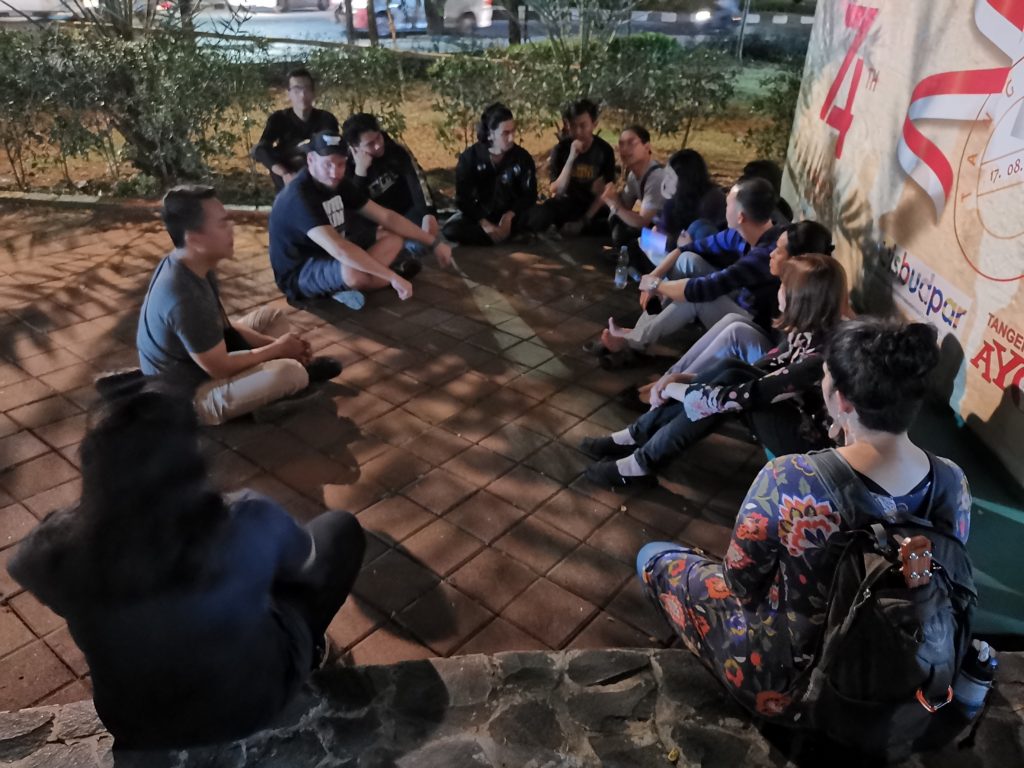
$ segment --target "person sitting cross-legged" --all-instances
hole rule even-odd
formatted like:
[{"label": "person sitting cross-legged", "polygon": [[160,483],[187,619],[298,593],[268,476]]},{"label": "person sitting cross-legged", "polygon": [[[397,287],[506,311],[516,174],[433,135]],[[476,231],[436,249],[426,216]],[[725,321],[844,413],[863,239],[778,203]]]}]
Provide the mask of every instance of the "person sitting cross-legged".
[{"label": "person sitting cross-legged", "polygon": [[489,245],[503,242],[527,228],[537,201],[536,165],[530,153],[516,142],[516,123],[511,109],[500,103],[495,103],[486,108],[477,127],[477,142],[459,154],[455,175],[455,195],[458,212],[444,224],[443,233],[447,239],[466,245]]},{"label": "person sitting cross-legged", "polygon": [[[398,213],[433,237],[437,235],[439,227],[432,195],[422,170],[407,147],[400,144],[385,132],[374,114],[357,113],[346,118],[341,132],[350,152],[345,174],[378,205]],[[374,232],[377,226],[375,222],[358,216],[353,224],[367,226]],[[405,246],[411,252],[425,250],[421,243],[407,239]]]},{"label": "person sitting cross-legged", "polygon": [[281,191],[298,173],[305,165],[305,160],[299,146],[317,132],[324,131],[338,132],[338,120],[330,112],[313,107],[316,93],[313,75],[306,68],[298,68],[288,72],[286,79],[286,90],[291,107],[275,111],[269,116],[261,138],[252,151],[252,158],[265,166],[269,171],[276,193]]},{"label": "person sitting cross-legged", "polygon": [[353,514],[327,510],[302,527],[278,504],[249,490],[222,496],[212,484],[200,447],[197,421],[188,399],[161,381],[148,381],[139,389],[102,402],[81,445],[82,497],[69,508],[54,512],[23,540],[8,565],[11,576],[67,622],[72,640],[82,650],[90,673],[96,712],[114,738],[114,751],[182,748],[241,739],[270,724],[300,690],[313,668],[327,660],[326,630],[353,587],[363,559],[366,537]]},{"label": "person sitting cross-legged", "polygon": [[534,231],[543,232],[551,226],[559,227],[562,235],[573,236],[583,234],[593,236],[608,234],[608,212],[601,197],[606,184],[615,181],[615,154],[611,146],[595,134],[599,114],[597,105],[586,98],[568,105],[563,113],[563,119],[570,133],[558,143],[551,152],[549,162],[550,180],[550,198],[533,210],[528,227]]},{"label": "person sitting cross-legged", "polygon": [[338,376],[343,368],[334,358],[312,358],[310,345],[290,329],[283,311],[262,307],[237,320],[229,319],[220,301],[216,267],[233,255],[233,228],[230,216],[210,186],[178,186],[166,192],[160,212],[175,249],[158,264],[151,279],[138,319],[137,346],[142,374],[161,377],[190,393],[201,423],[213,426],[254,411],[268,415],[276,410],[275,401],[286,407],[295,404],[297,394],[307,391],[310,386]]},{"label": "person sitting cross-legged", "polygon": [[[398,213],[378,205],[346,175],[348,148],[344,138],[338,134],[322,132],[314,135],[306,146],[306,167],[276,198],[269,219],[270,260],[277,285],[291,302],[318,297],[330,297],[352,309],[361,309],[365,302],[363,292],[392,287],[403,301],[413,295],[410,280],[421,269],[420,261],[403,249],[403,240],[411,240],[431,248],[443,268],[451,264],[451,248],[437,235],[430,234]],[[380,227],[352,229],[357,214]]]}]

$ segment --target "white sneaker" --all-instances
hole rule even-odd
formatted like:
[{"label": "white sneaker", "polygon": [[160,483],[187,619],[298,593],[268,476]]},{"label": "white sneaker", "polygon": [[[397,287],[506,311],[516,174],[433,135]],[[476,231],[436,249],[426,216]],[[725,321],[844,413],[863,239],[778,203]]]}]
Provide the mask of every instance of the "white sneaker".
[{"label": "white sneaker", "polygon": [[363,293],[357,290],[343,290],[331,295],[332,299],[353,310],[357,311],[363,308],[365,304],[365,297]]}]

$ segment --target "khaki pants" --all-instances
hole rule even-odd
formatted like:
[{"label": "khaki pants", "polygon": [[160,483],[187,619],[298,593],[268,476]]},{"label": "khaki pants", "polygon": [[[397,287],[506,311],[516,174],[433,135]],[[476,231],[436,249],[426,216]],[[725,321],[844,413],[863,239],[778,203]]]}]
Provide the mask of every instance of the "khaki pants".
[{"label": "khaki pants", "polygon": [[[200,422],[205,425],[217,425],[250,412],[264,405],[300,391],[308,386],[309,380],[305,367],[295,359],[275,359],[257,365],[229,378],[211,380],[201,384],[195,392],[193,403]],[[278,337],[288,332],[290,327],[283,313],[277,309],[260,308],[236,321],[262,334]]]}]

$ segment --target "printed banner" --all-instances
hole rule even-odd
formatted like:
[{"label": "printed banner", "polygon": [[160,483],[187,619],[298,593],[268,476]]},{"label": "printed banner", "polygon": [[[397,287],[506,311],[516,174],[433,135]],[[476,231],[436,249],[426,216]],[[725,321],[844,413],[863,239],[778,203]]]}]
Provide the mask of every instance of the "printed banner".
[{"label": "printed banner", "polygon": [[849,272],[858,303],[871,312],[901,311],[908,319],[935,324],[943,340],[944,370],[955,372],[950,404],[993,449],[1019,481],[1024,482],[1024,412],[1020,390],[1024,382],[1024,52],[1024,0],[819,0],[789,149],[783,193],[800,214],[831,226],[837,238],[837,254]]}]

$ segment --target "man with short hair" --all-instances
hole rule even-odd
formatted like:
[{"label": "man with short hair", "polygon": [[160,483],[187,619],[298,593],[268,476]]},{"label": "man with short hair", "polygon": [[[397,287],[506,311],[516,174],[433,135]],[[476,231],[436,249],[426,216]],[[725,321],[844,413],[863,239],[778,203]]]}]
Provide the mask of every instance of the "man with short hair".
[{"label": "man with short hair", "polygon": [[[403,249],[403,240],[412,240],[432,250],[442,267],[451,265],[451,248],[437,235],[426,232],[396,212],[378,205],[346,175],[348,148],[342,136],[335,132],[316,133],[305,148],[307,165],[276,199],[269,219],[270,259],[277,284],[290,301],[328,296],[352,309],[359,310],[365,302],[363,291],[377,290],[391,286],[403,301],[412,296],[411,278],[420,270],[420,262]],[[357,213],[385,230],[379,233],[376,228],[353,229],[352,222]]]},{"label": "man with short hair", "polygon": [[276,192],[280,192],[306,164],[299,146],[315,133],[325,131],[338,132],[338,121],[332,113],[314,107],[315,93],[315,83],[312,75],[305,67],[290,70],[286,79],[286,90],[291,107],[273,112],[269,117],[260,140],[252,151],[252,158],[267,167],[270,173]]},{"label": "man with short hair", "polygon": [[[342,130],[342,135],[350,151],[345,174],[378,205],[398,213],[433,236],[440,230],[431,193],[421,169],[408,148],[393,140],[381,127],[376,117],[367,113],[355,113],[345,120]],[[365,225],[375,230],[377,225],[359,217]],[[417,250],[420,244],[406,243],[406,248]]]},{"label": "man with short hair", "polygon": [[[758,178],[738,180],[727,197],[726,217],[729,229],[674,251],[651,273],[641,279],[640,290],[669,301],[660,314],[643,314],[633,330],[619,329],[610,319],[607,334],[625,341],[631,348],[642,349],[698,319],[708,329],[727,314],[735,313],[748,318],[768,332],[778,307],[777,298],[779,280],[770,273],[770,255],[784,227],[774,227],[771,218],[778,199],[769,182]],[[675,260],[679,255],[688,258],[691,276],[678,279],[670,279]]]},{"label": "man with short hair", "polygon": [[157,265],[142,305],[137,332],[137,344],[142,374],[162,378],[193,393],[193,403],[201,423],[213,426],[258,409],[268,415],[274,412],[268,405],[306,390],[311,382],[318,383],[341,374],[341,364],[330,358],[312,358],[310,345],[290,330],[281,310],[261,308],[234,322],[229,319],[220,301],[215,270],[219,263],[233,256],[233,226],[229,215],[212,187],[195,185],[174,187],[164,196],[161,215],[175,249]]},{"label": "man with short hair", "polygon": [[551,226],[559,227],[562,234],[572,236],[583,233],[595,235],[606,234],[608,229],[607,212],[602,195],[606,184],[615,181],[615,155],[611,146],[595,134],[598,118],[598,106],[589,100],[583,99],[569,105],[563,112],[563,119],[569,130],[569,135],[558,143],[551,152],[549,163],[551,182],[549,189],[550,198],[532,211],[529,228],[540,233]]},{"label": "man with short hair", "polygon": [[653,157],[650,134],[642,125],[631,125],[621,132],[618,144],[619,155],[626,174],[625,191],[620,195],[612,183],[607,183],[601,197],[611,213],[610,220],[613,244],[617,247],[628,245],[634,261],[641,264],[642,254],[636,242],[644,227],[649,227],[664,205],[664,200],[661,192],[664,169]]}]

